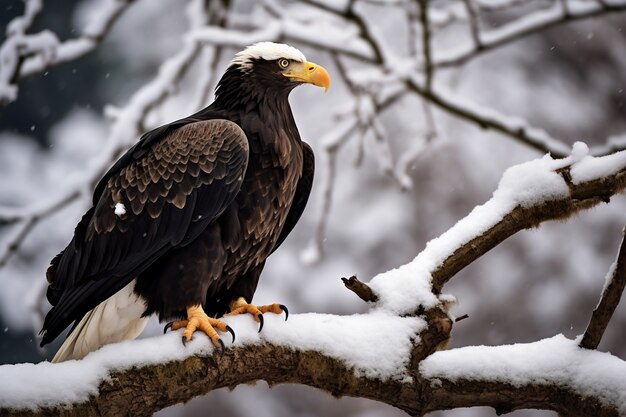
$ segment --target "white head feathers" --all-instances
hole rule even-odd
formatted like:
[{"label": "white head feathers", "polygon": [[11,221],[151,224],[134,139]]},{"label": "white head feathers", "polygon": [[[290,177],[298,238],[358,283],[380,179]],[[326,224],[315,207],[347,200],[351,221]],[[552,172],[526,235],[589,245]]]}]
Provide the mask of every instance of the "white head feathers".
[{"label": "white head feathers", "polygon": [[300,62],[306,62],[306,59],[302,52],[295,48],[285,44],[269,42],[259,42],[247,47],[242,51],[236,54],[231,63],[239,66],[243,68],[251,68],[253,60],[258,59],[268,60],[269,61],[284,58]]}]

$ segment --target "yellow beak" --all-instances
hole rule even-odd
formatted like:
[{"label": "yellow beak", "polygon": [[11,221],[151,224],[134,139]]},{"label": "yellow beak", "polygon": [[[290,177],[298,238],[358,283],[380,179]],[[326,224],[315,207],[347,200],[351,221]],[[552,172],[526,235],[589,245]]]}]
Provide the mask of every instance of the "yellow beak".
[{"label": "yellow beak", "polygon": [[282,74],[285,76],[300,82],[312,84],[320,87],[324,87],[325,92],[327,91],[330,85],[330,76],[325,68],[317,64],[310,62],[305,62],[303,63],[293,64]]}]

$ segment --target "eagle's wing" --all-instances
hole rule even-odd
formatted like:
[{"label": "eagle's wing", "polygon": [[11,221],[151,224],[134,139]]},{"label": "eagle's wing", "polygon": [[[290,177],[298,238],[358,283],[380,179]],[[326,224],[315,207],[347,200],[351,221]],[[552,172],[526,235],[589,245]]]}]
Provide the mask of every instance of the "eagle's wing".
[{"label": "eagle's wing", "polygon": [[174,246],[183,246],[195,239],[226,207],[234,199],[240,188],[248,162],[248,142],[244,132],[235,123],[225,120],[210,120],[186,124],[174,130],[163,130],[160,140],[152,140],[151,146],[135,146],[122,159],[126,161],[125,165],[116,164],[97,188],[93,207],[85,215],[77,227],[73,239],[66,249],[53,260],[48,273],[49,286],[48,299],[54,305],[44,321],[42,345],[51,341],[66,327],[125,286],[139,273]]},{"label": "eagle's wing", "polygon": [[315,164],[314,154],[311,148],[306,142],[302,142],[303,158],[303,168],[302,175],[298,183],[293,201],[291,207],[280,235],[272,251],[272,253],[281,245],[293,229],[299,220],[305,208],[312,188],[314,176]]}]

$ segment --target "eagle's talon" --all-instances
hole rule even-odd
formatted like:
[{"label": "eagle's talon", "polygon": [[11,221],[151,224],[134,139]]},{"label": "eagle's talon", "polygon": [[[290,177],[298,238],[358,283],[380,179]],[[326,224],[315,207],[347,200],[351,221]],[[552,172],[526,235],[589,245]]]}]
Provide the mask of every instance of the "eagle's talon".
[{"label": "eagle's talon", "polygon": [[288,308],[285,305],[281,304],[280,303],[279,308],[285,312],[285,321],[287,321],[289,314]]},{"label": "eagle's talon", "polygon": [[220,339],[218,339],[218,342],[220,346],[219,353],[220,353],[220,357],[223,357],[225,350],[225,346],[224,342]]},{"label": "eagle's talon", "polygon": [[186,336],[183,335],[182,338],[182,343],[185,347],[187,342]]},{"label": "eagle's talon", "polygon": [[227,331],[231,334],[232,338],[231,344],[234,343],[235,339],[235,333],[231,327],[227,325],[226,327],[226,331]]},{"label": "eagle's talon", "polygon": [[171,322],[167,323],[164,327],[163,334],[166,334],[168,330],[172,328],[174,322]]},{"label": "eagle's talon", "polygon": [[258,332],[259,334],[263,328],[264,324],[264,319],[263,314],[258,314],[260,315],[256,316],[260,324]]},{"label": "eagle's talon", "polygon": [[230,303],[230,312],[223,316],[233,316],[241,314],[249,314],[253,316],[256,321],[260,323],[258,332],[260,333],[264,326],[264,319],[263,314],[269,312],[276,314],[280,314],[285,313],[285,320],[287,320],[289,313],[287,308],[285,305],[274,303],[276,304],[257,306],[253,304],[249,304],[243,297],[239,297],[239,298]]}]

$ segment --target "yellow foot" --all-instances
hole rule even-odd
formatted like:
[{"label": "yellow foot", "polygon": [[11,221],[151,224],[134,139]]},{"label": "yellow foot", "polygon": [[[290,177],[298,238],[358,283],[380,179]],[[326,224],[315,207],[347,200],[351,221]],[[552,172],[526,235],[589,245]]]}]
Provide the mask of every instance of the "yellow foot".
[{"label": "yellow foot", "polygon": [[191,340],[194,332],[198,330],[207,334],[216,348],[221,349],[219,353],[224,354],[225,347],[223,342],[214,328],[224,332],[228,331],[232,336],[232,343],[235,339],[235,334],[231,327],[221,321],[213,318],[208,317],[200,305],[187,307],[187,320],[176,321],[168,323],[164,329],[164,334],[170,327],[173,331],[184,328],[182,339],[183,344]]},{"label": "yellow foot", "polygon": [[262,330],[264,324],[263,313],[269,312],[277,314],[281,314],[284,310],[285,314],[285,322],[288,318],[289,313],[286,306],[277,303],[268,305],[258,306],[247,303],[243,297],[239,297],[238,299],[230,303],[230,307],[231,311],[223,316],[232,316],[242,314],[252,314],[256,321],[260,323],[259,332]]}]

